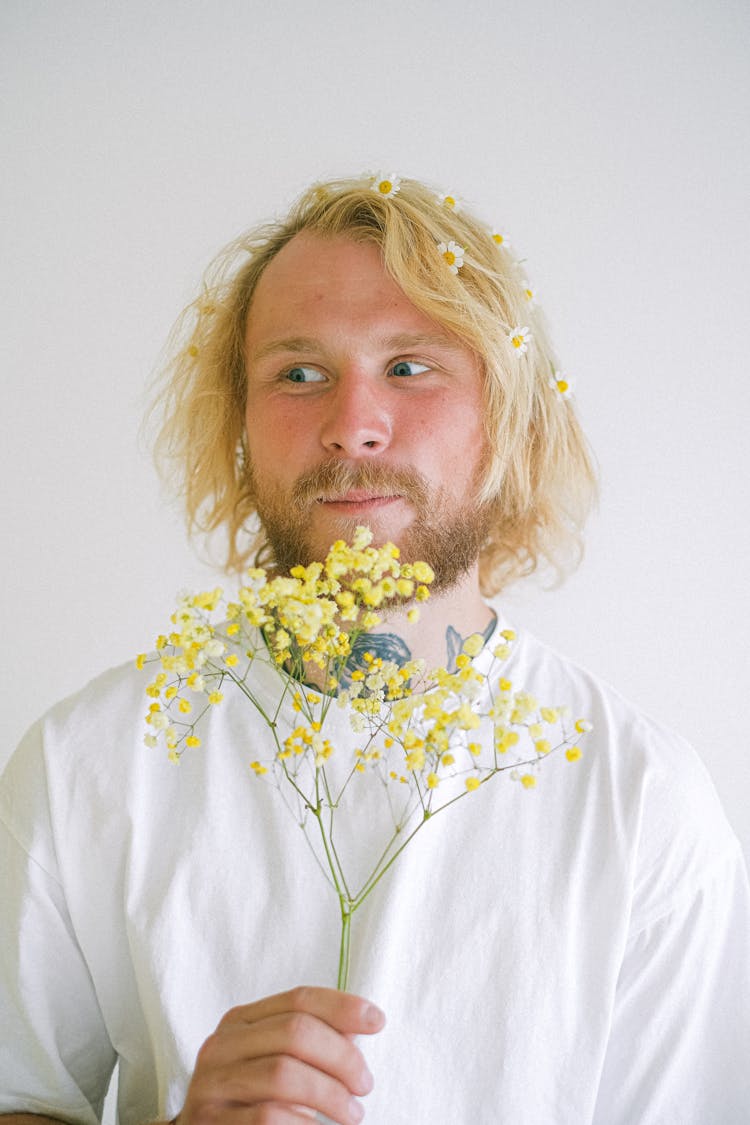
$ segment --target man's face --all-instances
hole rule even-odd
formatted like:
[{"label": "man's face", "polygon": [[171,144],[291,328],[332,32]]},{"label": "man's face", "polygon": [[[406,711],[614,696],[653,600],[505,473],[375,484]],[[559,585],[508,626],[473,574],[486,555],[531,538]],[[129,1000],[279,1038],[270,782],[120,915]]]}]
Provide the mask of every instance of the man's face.
[{"label": "man's face", "polygon": [[450,585],[473,565],[487,530],[486,511],[479,511],[475,501],[486,442],[482,422],[482,378],[478,356],[415,307],[385,271],[378,247],[341,238],[326,238],[304,232],[292,239],[272,260],[260,278],[250,306],[246,336],[247,396],[246,425],[250,470],[259,515],[280,569],[323,558],[334,539],[350,537],[358,523],[371,527],[376,542],[396,541],[405,559],[428,561],[437,573],[436,587]]}]

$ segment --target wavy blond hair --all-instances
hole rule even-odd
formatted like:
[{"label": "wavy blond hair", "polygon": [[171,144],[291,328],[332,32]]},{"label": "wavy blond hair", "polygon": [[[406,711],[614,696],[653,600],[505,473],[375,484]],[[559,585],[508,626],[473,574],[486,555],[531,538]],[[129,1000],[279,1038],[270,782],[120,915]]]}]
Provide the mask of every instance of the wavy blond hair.
[{"label": "wavy blond hair", "polygon": [[[306,190],[285,218],[243,234],[222,251],[206,271],[201,293],[184,311],[174,328],[154,405],[162,417],[155,450],[159,465],[184,498],[190,534],[226,531],[226,570],[240,571],[263,544],[243,452],[246,387],[244,340],[254,290],[267,264],[301,230],[378,245],[386,269],[416,307],[479,354],[484,371],[485,424],[490,456],[479,499],[492,505],[492,527],[480,555],[481,590],[489,596],[546,562],[560,576],[579,561],[582,551],[581,528],[597,493],[592,458],[571,403],[550,383],[557,366],[541,314],[529,302],[528,284],[513,256],[488,226],[465,210],[452,207],[425,184],[403,178],[397,194],[385,195],[373,189],[371,180],[321,182]],[[464,263],[457,275],[450,272],[437,246],[452,241],[464,248]],[[532,336],[525,355],[512,343],[511,334],[517,326],[529,326]]]}]

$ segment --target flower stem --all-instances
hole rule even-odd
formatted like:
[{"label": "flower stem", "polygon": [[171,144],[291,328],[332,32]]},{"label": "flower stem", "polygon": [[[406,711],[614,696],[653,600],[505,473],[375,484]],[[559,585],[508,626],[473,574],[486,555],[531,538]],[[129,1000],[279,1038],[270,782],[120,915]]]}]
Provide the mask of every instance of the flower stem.
[{"label": "flower stem", "polygon": [[348,983],[350,952],[350,930],[352,911],[351,903],[346,899],[340,896],[341,916],[341,933],[339,959],[337,989],[342,991],[346,991]]}]

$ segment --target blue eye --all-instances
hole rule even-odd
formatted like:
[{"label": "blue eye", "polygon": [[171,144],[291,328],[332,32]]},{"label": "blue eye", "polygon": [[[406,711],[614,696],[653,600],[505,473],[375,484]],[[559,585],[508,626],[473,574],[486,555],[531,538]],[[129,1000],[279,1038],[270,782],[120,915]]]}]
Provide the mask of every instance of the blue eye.
[{"label": "blue eye", "polygon": [[399,361],[392,366],[390,372],[393,376],[402,377],[407,377],[422,373],[429,370],[428,366],[414,361]]},{"label": "blue eye", "polygon": [[296,383],[306,383],[322,381],[325,380],[323,374],[315,368],[304,366],[294,366],[285,373],[285,377],[288,381]]}]

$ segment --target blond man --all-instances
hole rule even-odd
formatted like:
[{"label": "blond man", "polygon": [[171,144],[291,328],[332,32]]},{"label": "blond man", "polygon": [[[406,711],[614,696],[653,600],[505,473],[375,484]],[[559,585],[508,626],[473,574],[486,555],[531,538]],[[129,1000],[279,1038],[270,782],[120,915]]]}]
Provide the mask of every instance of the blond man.
[{"label": "blond man", "polygon": [[[319,1115],[346,1125],[368,1118],[381,1123],[739,1123],[748,1111],[748,891],[741,854],[705,773],[690,748],[591,676],[521,633],[503,674],[593,720],[590,744],[575,770],[550,768],[528,801],[511,785],[485,786],[467,810],[433,824],[363,908],[351,956],[357,995],[327,989],[335,919],[282,808],[248,780],[247,758],[266,735],[236,700],[210,714],[206,741],[222,750],[158,770],[140,740],[143,683],[133,669],[112,671],[54,710],[31,731],[8,768],[2,791],[5,926],[0,1107],[12,1120],[96,1121],[112,1068],[119,1063],[119,1111],[127,1125],[160,1117],[181,1122],[293,1122]],[[165,419],[158,448],[177,476],[192,530],[224,531],[227,569],[240,570],[255,557],[282,571],[321,558],[332,541],[363,525],[436,573],[433,594],[415,626],[392,612],[367,644],[392,658],[452,662],[466,637],[507,631],[497,597],[510,582],[544,564],[560,569],[575,558],[595,483],[591,459],[542,322],[515,258],[486,225],[416,181],[379,178],[316,185],[286,219],[240,238],[218,261],[180,325],[160,401]],[[379,827],[369,812],[343,830],[342,847],[362,848]],[[252,690],[272,698],[273,689],[259,678]]]}]

